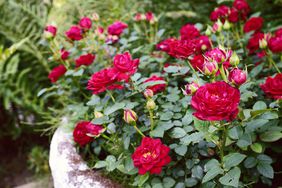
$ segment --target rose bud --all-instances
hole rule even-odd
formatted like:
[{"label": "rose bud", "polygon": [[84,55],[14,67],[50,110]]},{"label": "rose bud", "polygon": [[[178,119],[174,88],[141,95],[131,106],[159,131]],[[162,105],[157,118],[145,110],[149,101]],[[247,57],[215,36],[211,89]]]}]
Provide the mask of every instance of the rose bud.
[{"label": "rose bud", "polygon": [[99,21],[100,18],[98,13],[94,12],[92,15],[92,17],[91,17],[93,21]]},{"label": "rose bud", "polygon": [[143,94],[145,94],[143,95],[147,98],[149,98],[153,97],[154,93],[151,89],[146,89]]},{"label": "rose bud", "polygon": [[146,104],[147,109],[150,110],[154,110],[156,107],[156,105],[153,99],[149,99]]},{"label": "rose bud", "polygon": [[138,118],[136,113],[132,110],[131,109],[128,109],[124,110],[124,116],[123,118],[126,123],[131,124],[132,124],[136,122]]},{"label": "rose bud", "polygon": [[70,54],[71,53],[66,50],[62,49],[60,51],[62,61],[63,60],[69,59],[68,58]]},{"label": "rose bud", "polygon": [[203,70],[205,75],[209,76],[215,74],[218,70],[218,64],[214,61],[206,61],[203,66]]},{"label": "rose bud", "polygon": [[223,25],[223,29],[225,30],[229,30],[231,27],[231,23],[230,25],[229,21],[226,20],[224,24]]},{"label": "rose bud", "polygon": [[228,79],[230,82],[238,86],[239,86],[245,83],[247,78],[246,72],[241,70],[237,68],[234,68],[229,74]]},{"label": "rose bud", "polygon": [[210,36],[212,34],[212,30],[210,26],[209,25],[205,32],[205,35]]},{"label": "rose bud", "polygon": [[104,116],[101,112],[97,111],[95,111],[94,114],[95,118],[100,118]]},{"label": "rose bud", "polygon": [[185,85],[185,90],[183,91],[184,95],[193,95],[198,89],[200,87],[197,83],[193,82],[192,83]]},{"label": "rose bud", "polygon": [[52,25],[49,25],[45,27],[44,32],[44,36],[46,39],[50,39],[55,37],[57,32],[57,28],[56,27]]},{"label": "rose bud", "polygon": [[237,66],[239,64],[240,60],[237,54],[235,53],[237,52],[233,52],[230,58],[230,64],[233,66]]},{"label": "rose bud", "polygon": [[66,67],[64,65],[60,65],[52,69],[48,76],[48,77],[52,83],[58,82],[57,81],[58,79],[64,75],[67,71]]},{"label": "rose bud", "polygon": [[268,43],[267,42],[265,38],[264,38],[260,40],[259,41],[259,46],[261,49],[265,49],[266,48]]},{"label": "rose bud", "polygon": [[82,17],[84,18],[80,19],[79,24],[79,26],[83,29],[87,31],[88,30],[92,27],[92,23],[91,19],[87,17]]}]

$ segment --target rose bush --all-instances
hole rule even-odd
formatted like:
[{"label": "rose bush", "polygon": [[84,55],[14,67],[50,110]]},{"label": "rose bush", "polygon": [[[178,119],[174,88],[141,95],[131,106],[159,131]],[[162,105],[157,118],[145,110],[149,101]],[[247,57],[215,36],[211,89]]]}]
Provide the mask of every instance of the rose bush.
[{"label": "rose bush", "polygon": [[[91,167],[103,170],[107,175],[116,179],[118,173],[124,180],[125,186],[144,187],[222,187],[226,186],[237,187],[250,186],[258,181],[269,185],[274,177],[273,160],[269,155],[269,151],[277,147],[275,142],[282,138],[281,115],[281,75],[280,44],[274,40],[280,40],[282,29],[277,29],[274,33],[266,32],[261,18],[250,17],[251,9],[246,0],[235,0],[231,6],[223,5],[216,8],[210,15],[211,22],[207,25],[187,23],[179,31],[180,35],[172,37],[162,29],[161,18],[151,12],[134,14],[131,21],[117,21],[102,28],[97,17],[91,20],[82,18],[77,26],[72,26],[65,34],[64,43],[58,45],[58,40],[56,36],[47,39],[54,54],[52,58],[66,68],[67,72],[52,70],[49,78],[55,85],[48,91],[65,97],[64,110],[70,121],[67,126],[73,129],[74,141],[80,145],[80,151]],[[62,56],[62,50],[70,52]],[[82,126],[81,121],[86,123]]]}]

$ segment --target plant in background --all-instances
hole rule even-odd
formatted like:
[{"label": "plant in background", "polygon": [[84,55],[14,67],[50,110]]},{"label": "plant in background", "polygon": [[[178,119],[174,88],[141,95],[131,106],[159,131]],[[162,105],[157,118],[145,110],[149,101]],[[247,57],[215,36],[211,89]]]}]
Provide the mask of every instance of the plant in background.
[{"label": "plant in background", "polygon": [[47,150],[40,146],[34,146],[30,152],[28,156],[28,160],[29,168],[30,169],[35,171],[35,175],[41,177],[50,174],[48,163],[48,159],[49,155]]}]

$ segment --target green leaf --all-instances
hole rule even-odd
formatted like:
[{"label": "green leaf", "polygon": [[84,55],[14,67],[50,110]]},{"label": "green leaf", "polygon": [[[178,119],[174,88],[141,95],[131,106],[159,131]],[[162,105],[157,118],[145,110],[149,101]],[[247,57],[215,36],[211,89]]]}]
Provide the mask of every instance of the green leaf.
[{"label": "green leaf", "polygon": [[237,142],[237,143],[235,144],[241,148],[243,148],[248,146],[252,144],[252,140],[250,134],[243,134]]},{"label": "green leaf", "polygon": [[228,130],[228,136],[233,139],[238,139],[243,135],[243,131],[241,127],[240,126],[236,126],[232,128],[233,129]]},{"label": "green leaf", "polygon": [[105,115],[109,115],[113,113],[118,110],[123,109],[125,107],[125,103],[116,103],[112,106],[110,106],[105,109],[104,112]]},{"label": "green leaf", "polygon": [[178,146],[174,149],[177,154],[183,156],[186,154],[188,148],[186,147],[188,146],[183,145],[179,145],[181,146]]},{"label": "green leaf", "polygon": [[137,176],[139,177],[138,182],[138,186],[142,187],[142,186],[149,178],[149,173],[145,173],[147,174]]},{"label": "green leaf", "polygon": [[187,178],[185,181],[186,188],[187,187],[195,187],[195,186],[198,182],[196,178]]},{"label": "green leaf", "polygon": [[207,121],[202,121],[196,118],[194,118],[194,123],[195,129],[201,132],[207,133],[208,132],[210,123]]},{"label": "green leaf", "polygon": [[192,173],[192,177],[194,177],[200,180],[203,178],[203,170],[201,166],[197,165],[198,166],[194,166],[191,171]]},{"label": "green leaf", "polygon": [[246,124],[246,129],[245,127],[246,133],[248,133],[253,132],[257,129],[261,127],[267,123],[269,121],[265,119],[257,119],[252,121],[251,121]]},{"label": "green leaf", "polygon": [[172,131],[170,135],[172,138],[180,138],[184,137],[187,133],[186,132],[183,128],[177,127],[173,129],[172,130]]},{"label": "green leaf", "polygon": [[257,153],[262,153],[262,151],[263,149],[261,144],[259,143],[255,143],[250,146],[253,151]]},{"label": "green leaf", "polygon": [[257,165],[257,169],[260,174],[268,178],[269,178],[273,179],[274,175],[274,171],[271,165],[269,164],[264,163],[260,163]]},{"label": "green leaf", "polygon": [[165,177],[163,180],[163,182],[164,188],[169,188],[173,187],[176,182],[173,178],[169,177]]},{"label": "green leaf", "polygon": [[165,120],[163,121],[171,120],[173,116],[173,112],[169,111],[166,112],[161,114],[160,116],[160,120]]},{"label": "green leaf", "polygon": [[202,181],[202,183],[208,182],[209,181],[216,177],[217,175],[222,174],[223,174],[224,171],[219,167],[217,166],[207,172],[203,178]]},{"label": "green leaf", "polygon": [[225,156],[224,156],[223,160],[224,168],[228,170],[232,167],[239,165],[246,157],[246,155],[238,153],[231,153],[229,154]]},{"label": "green leaf", "polygon": [[92,95],[91,100],[86,103],[87,106],[92,106],[96,105],[100,103],[100,97],[96,95]]},{"label": "green leaf", "polygon": [[257,163],[257,159],[253,157],[248,157],[244,162],[244,166],[247,168],[251,168],[255,167]]},{"label": "green leaf", "polygon": [[93,124],[101,124],[99,125],[104,124],[109,122],[109,117],[108,116],[104,116],[100,118],[96,118],[91,121]]},{"label": "green leaf", "polygon": [[187,135],[182,138],[181,139],[181,143],[184,145],[189,145],[191,143],[196,143],[202,140],[204,136],[205,135],[201,132],[196,132],[194,133],[193,133],[189,135]]},{"label": "green leaf", "polygon": [[261,154],[257,156],[257,158],[261,164],[262,163],[271,164],[273,162],[271,158],[271,157],[268,156],[264,154]]},{"label": "green leaf", "polygon": [[260,139],[265,142],[274,142],[282,138],[282,133],[279,131],[268,131],[266,132],[265,132],[260,135]]},{"label": "green leaf", "polygon": [[241,172],[240,168],[236,167],[235,167],[228,172],[222,177],[219,180],[220,183],[227,186],[238,187],[239,183],[239,177],[240,179]]},{"label": "green leaf", "polygon": [[185,125],[190,125],[188,124],[192,123],[193,119],[192,112],[189,110],[188,110],[185,115],[182,119],[182,124]]},{"label": "green leaf", "polygon": [[107,162],[103,161],[97,161],[94,167],[92,168],[102,168],[107,166]]},{"label": "green leaf", "polygon": [[254,110],[263,110],[267,108],[267,104],[266,106],[265,102],[261,101],[258,101],[254,104],[253,109]]}]

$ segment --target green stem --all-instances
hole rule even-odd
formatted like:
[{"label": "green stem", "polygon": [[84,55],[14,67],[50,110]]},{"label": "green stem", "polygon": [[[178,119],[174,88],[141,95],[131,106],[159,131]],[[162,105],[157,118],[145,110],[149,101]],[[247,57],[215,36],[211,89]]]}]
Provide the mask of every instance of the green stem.
[{"label": "green stem", "polygon": [[115,98],[113,96],[111,91],[107,90],[107,92],[111,98],[114,103],[115,103]]},{"label": "green stem", "polygon": [[112,139],[107,136],[103,134],[102,133],[102,137],[112,142],[113,142]]},{"label": "green stem", "polygon": [[187,63],[189,67],[193,72],[196,76],[198,84],[199,82],[199,77],[196,71],[188,60],[184,61],[187,62]]},{"label": "green stem", "polygon": [[220,68],[219,68],[222,79],[226,82],[229,81],[227,79],[223,65],[224,64],[220,64]]},{"label": "green stem", "polygon": [[150,120],[151,128],[151,132],[154,128],[154,124],[153,115],[153,111],[151,110],[149,110]]},{"label": "green stem", "polygon": [[219,150],[220,150],[220,153],[221,163],[223,163],[224,153],[225,145],[227,137],[227,131],[226,126],[223,126],[222,139]]},{"label": "green stem", "polygon": [[143,137],[145,137],[145,136],[136,125],[136,122],[133,126],[139,134]]},{"label": "green stem", "polygon": [[282,73],[281,72],[276,64],[273,59],[271,54],[268,55],[268,60],[271,66],[271,64],[272,64],[278,73]]}]

